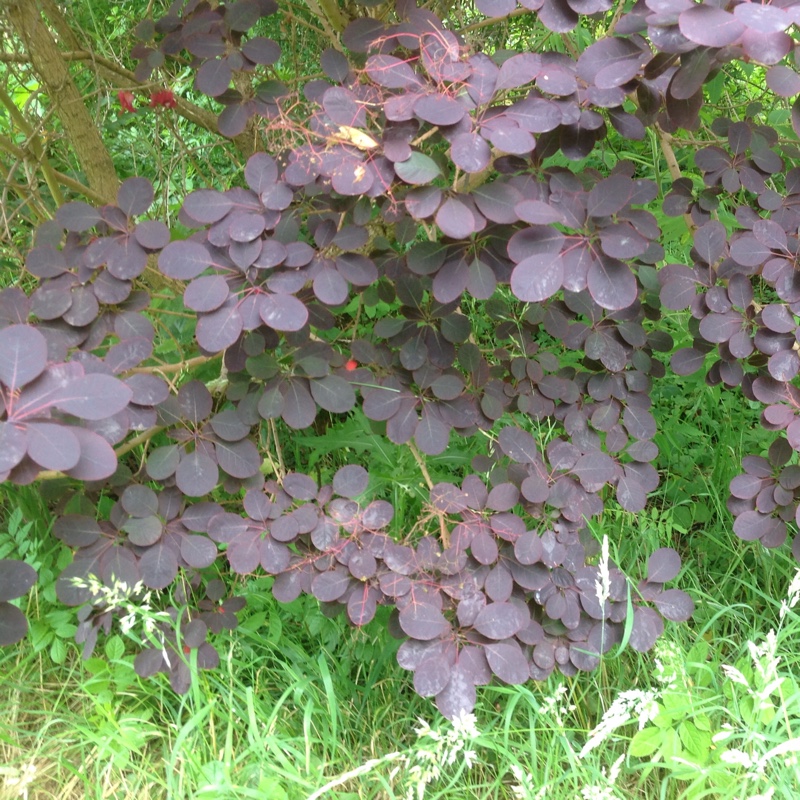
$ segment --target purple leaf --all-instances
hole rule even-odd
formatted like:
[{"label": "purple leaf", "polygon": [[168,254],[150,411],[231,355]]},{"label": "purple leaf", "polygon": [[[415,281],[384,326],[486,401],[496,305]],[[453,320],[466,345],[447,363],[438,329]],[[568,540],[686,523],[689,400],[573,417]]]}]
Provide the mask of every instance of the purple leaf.
[{"label": "purple leaf", "polygon": [[465,239],[475,232],[477,228],[475,217],[467,205],[457,198],[451,197],[446,200],[437,211],[435,218],[437,224],[445,235],[455,239]]},{"label": "purple leaf", "polygon": [[54,526],[53,532],[56,537],[72,548],[85,547],[93,544],[99,540],[102,534],[101,530],[97,522],[92,518],[79,515],[66,515],[57,519]]},{"label": "purple leaf", "polygon": [[80,458],[75,466],[66,471],[70,476],[83,481],[93,481],[102,480],[109,477],[116,471],[117,465],[116,455],[107,441],[94,432],[82,428],[74,427],[70,430],[78,440],[81,450]]},{"label": "purple leaf", "polygon": [[301,379],[290,380],[285,396],[281,416],[289,427],[299,430],[309,427],[316,417],[317,407],[307,387],[307,382]]},{"label": "purple leaf", "polygon": [[348,465],[339,469],[335,474],[333,478],[332,485],[335,493],[343,497],[350,498],[355,498],[362,494],[366,491],[369,481],[369,474],[364,468],[358,465]]},{"label": "purple leaf", "polygon": [[247,103],[232,103],[226,106],[217,118],[217,126],[220,134],[229,138],[233,138],[244,132],[251,114]]},{"label": "purple leaf", "polygon": [[608,37],[589,45],[581,54],[577,63],[577,74],[588,83],[593,83],[602,90],[624,85],[636,77],[650,59],[649,50],[647,54],[630,39],[619,37]]},{"label": "purple leaf", "polygon": [[213,399],[209,391],[204,384],[197,380],[191,380],[183,385],[178,392],[177,399],[181,415],[191,422],[196,424],[210,416],[213,406]]},{"label": "purple leaf", "polygon": [[653,602],[658,610],[665,618],[675,622],[684,622],[690,619],[694,612],[695,608],[694,603],[689,595],[684,591],[677,589],[669,589],[659,594],[655,597]]},{"label": "purple leaf", "polygon": [[23,386],[41,375],[47,363],[47,344],[43,335],[33,327],[26,325],[12,325],[0,330],[0,381],[13,391]]},{"label": "purple leaf", "polygon": [[405,61],[393,56],[380,54],[382,55],[373,55],[368,58],[366,64],[366,73],[374,81],[385,88],[394,89],[404,89],[420,85],[421,81],[409,64]]},{"label": "purple leaf", "polygon": [[485,184],[475,189],[472,194],[478,210],[491,221],[503,224],[510,224],[516,222],[518,218],[515,208],[518,202],[522,200],[520,192],[510,185],[498,181]]},{"label": "purple leaf", "polygon": [[543,549],[542,540],[536,532],[532,531],[527,531],[518,538],[514,545],[514,553],[520,564],[527,565],[535,564],[540,561],[543,553]]},{"label": "purple leaf", "polygon": [[261,464],[261,457],[255,443],[248,439],[233,442],[217,442],[215,446],[219,467],[230,476],[240,479],[246,479],[258,474]]},{"label": "purple leaf", "polygon": [[184,293],[184,303],[186,307],[199,312],[210,312],[220,307],[229,296],[229,286],[223,277],[219,275],[209,275],[194,279],[187,287]]},{"label": "purple leaf", "polygon": [[778,95],[782,97],[792,97],[800,94],[800,75],[792,69],[783,65],[772,66],[767,72],[766,79],[767,86]]},{"label": "purple leaf", "polygon": [[88,231],[101,221],[101,217],[99,211],[93,207],[81,201],[72,201],[60,207],[56,215],[56,221],[64,228],[69,231],[78,232]]},{"label": "purple leaf", "polygon": [[347,602],[347,613],[348,617],[353,624],[357,626],[362,626],[368,624],[374,617],[377,610],[377,600],[379,596],[378,592],[372,587],[368,585],[364,585],[355,588],[351,593]]},{"label": "purple leaf", "polygon": [[493,673],[506,683],[516,685],[526,683],[530,676],[528,661],[524,655],[520,646],[516,640],[509,640],[485,645],[486,658]]},{"label": "purple leaf", "polygon": [[414,104],[414,113],[421,119],[434,125],[444,126],[457,124],[466,114],[466,107],[456,100],[443,95],[431,94],[422,97]]},{"label": "purple leaf", "polygon": [[279,575],[287,569],[291,560],[291,552],[286,545],[275,541],[270,535],[260,540],[260,565],[270,574]]},{"label": "purple leaf", "polygon": [[17,560],[0,559],[0,604],[24,596],[37,581],[37,573],[32,567],[25,563]]},{"label": "purple leaf", "polygon": [[134,484],[127,487],[120,498],[121,505],[128,514],[137,517],[145,517],[158,513],[158,497],[154,491],[148,487]]},{"label": "purple leaf", "polygon": [[643,510],[646,505],[646,493],[640,482],[633,478],[625,476],[618,481],[616,492],[617,500],[624,509],[631,512],[637,512]]},{"label": "purple leaf", "polygon": [[677,552],[671,548],[660,548],[653,553],[648,560],[647,565],[647,581],[662,583],[673,580],[677,575],[680,570],[681,564],[681,559]]},{"label": "purple leaf", "polygon": [[[436,300],[444,304],[452,302],[460,298],[469,283],[470,275],[470,270],[464,259],[459,258],[448,261],[436,275],[433,282],[433,293]],[[411,369],[417,368],[426,360],[428,355],[423,343],[416,339],[418,345],[415,359],[419,363],[412,364],[408,358],[403,362],[405,367]]]},{"label": "purple leaf", "polygon": [[189,240],[170,242],[159,255],[158,262],[160,271],[168,277],[184,280],[191,280],[198,277],[213,261],[207,248],[201,243]]},{"label": "purple leaf", "polygon": [[[211,97],[217,97],[225,92],[230,84],[233,74],[227,59],[225,57],[206,60],[195,73],[195,86],[197,90]],[[200,220],[184,206],[188,213],[196,219]]]},{"label": "purple leaf", "polygon": [[424,411],[414,434],[415,441],[420,450],[427,455],[438,455],[446,449],[449,441],[450,427],[430,413]]},{"label": "purple leaf", "polygon": [[182,209],[192,219],[201,224],[212,224],[224,218],[233,206],[233,201],[225,194],[216,190],[202,189],[192,192],[184,201]]},{"label": "purple leaf", "polygon": [[605,453],[595,451],[582,456],[578,460],[571,471],[578,477],[584,489],[591,492],[598,491],[607,483],[613,479],[616,471],[614,461]]},{"label": "purple leaf", "polygon": [[444,690],[451,678],[451,663],[444,655],[435,655],[423,660],[416,668],[414,672],[414,686],[416,693],[423,697],[435,696]]},{"label": "purple leaf", "polygon": [[399,624],[403,631],[412,638],[426,641],[438,638],[444,635],[446,631],[450,629],[450,625],[441,612],[433,605],[417,602],[413,600],[401,610],[399,616]]},{"label": "purple leaf", "polygon": [[150,589],[158,590],[163,589],[170,585],[178,573],[178,563],[176,555],[169,547],[162,543],[150,547],[142,556],[139,563],[139,569],[143,583]]},{"label": "purple leaf", "polygon": [[349,287],[347,282],[337,270],[327,267],[323,267],[316,275],[313,282],[314,293],[319,301],[330,306],[335,306],[340,305],[346,302],[349,296]]},{"label": "purple leaf", "polygon": [[442,197],[442,191],[437,187],[428,186],[413,189],[406,195],[405,202],[406,208],[411,216],[417,219],[425,219],[433,215],[440,206]]},{"label": "purple leaf", "polygon": [[267,16],[268,12],[265,13],[264,9],[269,7],[252,0],[237,0],[225,6],[225,22],[230,30],[238,32],[245,32],[255,25],[262,16]]},{"label": "purple leaf", "polygon": [[154,191],[152,183],[144,177],[134,177],[126,180],[120,186],[117,197],[117,205],[129,217],[138,216],[145,213],[152,203],[154,198]]},{"label": "purple leaf", "polygon": [[311,587],[311,593],[319,600],[325,602],[330,602],[335,601],[343,597],[352,584],[352,579],[349,573],[344,569],[340,567],[330,571],[321,573],[312,580]]},{"label": "purple leaf", "polygon": [[460,133],[452,140],[450,154],[454,163],[467,173],[479,173],[489,165],[491,158],[491,148],[484,138],[476,133]]},{"label": "purple leaf", "polygon": [[156,516],[149,516],[141,518],[133,518],[127,521],[122,529],[128,534],[129,541],[134,545],[146,547],[153,545],[161,538],[163,531],[163,522]]},{"label": "purple leaf", "polygon": [[517,88],[535,80],[542,66],[542,57],[534,53],[520,53],[507,59],[502,63],[497,78],[496,91]]},{"label": "purple leaf", "polygon": [[690,8],[681,12],[678,19],[680,31],[688,39],[692,42],[710,47],[724,47],[737,41],[746,30],[745,26],[732,14],[711,5],[694,5]]},{"label": "purple leaf", "polygon": [[198,344],[206,350],[213,353],[222,351],[236,343],[243,330],[243,320],[235,301],[230,297],[221,307],[199,318],[197,324],[195,333],[197,338]]},{"label": "purple leaf", "polygon": [[[442,715],[451,720],[473,711],[476,700],[475,684],[470,675],[460,664],[456,664],[450,671],[450,679],[445,688],[436,697],[436,705]],[[490,0],[480,0],[485,3]]]},{"label": "purple leaf", "polygon": [[540,302],[554,295],[561,287],[564,276],[563,262],[560,253],[542,253],[529,256],[520,262],[514,269],[511,275],[511,288],[516,297],[526,302]]},{"label": "purple leaf", "polygon": [[323,70],[327,77],[334,81],[341,82],[346,78],[350,70],[350,65],[345,55],[333,48],[327,48],[322,53],[320,59],[320,63]]},{"label": "purple leaf", "polygon": [[51,423],[37,422],[28,424],[28,456],[42,468],[63,471],[76,466],[80,458],[81,450],[78,440],[69,427]]},{"label": "purple leaf", "polygon": [[219,480],[219,473],[217,465],[210,457],[196,450],[182,458],[175,472],[176,484],[183,493],[191,497],[199,497],[210,493],[215,487]]},{"label": "purple leaf", "polygon": [[0,602],[0,647],[14,644],[22,639],[27,635],[28,629],[28,622],[23,612],[17,607],[5,602]]},{"label": "purple leaf", "polygon": [[72,382],[61,390],[50,402],[61,410],[85,420],[101,420],[112,416],[126,407],[132,396],[132,391],[128,386],[117,378],[97,373],[92,373]]},{"label": "purple leaf", "polygon": [[366,113],[364,105],[358,102],[356,95],[348,89],[336,86],[325,91],[322,98],[322,105],[329,118],[337,125],[349,127],[363,127],[366,123]]},{"label": "purple leaf", "polygon": [[634,619],[629,642],[631,647],[638,652],[645,652],[651,649],[664,630],[663,620],[654,610],[644,607],[635,607],[634,612]]},{"label": "purple leaf", "polygon": [[261,550],[259,537],[253,531],[236,537],[230,544],[226,552],[227,557],[232,569],[239,574],[248,574],[254,572],[260,564]]},{"label": "purple leaf", "polygon": [[296,500],[303,500],[308,501],[315,498],[318,490],[316,482],[310,476],[300,473],[288,473],[285,477],[282,485],[285,492],[291,497]]},{"label": "purple leaf", "polygon": [[505,454],[518,463],[527,464],[534,464],[541,463],[541,452],[533,437],[527,432],[512,426],[501,429],[498,439],[501,448]]},{"label": "purple leaf", "polygon": [[259,309],[260,316],[265,323],[272,328],[279,331],[297,331],[303,328],[308,320],[308,310],[302,302],[292,295],[265,294],[261,298]]},{"label": "purple leaf", "polygon": [[14,468],[24,457],[28,449],[28,436],[26,427],[18,427],[10,422],[0,420],[0,472],[6,472]]},{"label": "purple leaf", "polygon": [[281,55],[281,48],[275,41],[266,37],[259,36],[251,39],[244,43],[242,47],[242,53],[249,59],[257,64],[266,65],[270,65],[278,61]]},{"label": "purple leaf", "polygon": [[504,17],[516,9],[516,0],[476,0],[476,5],[479,11],[489,17]]},{"label": "purple leaf", "polygon": [[527,155],[535,148],[536,142],[532,134],[518,127],[513,123],[508,125],[492,129],[489,134],[490,141],[499,150],[505,153],[523,156]]},{"label": "purple leaf", "polygon": [[794,20],[786,10],[773,5],[763,5],[756,3],[744,3],[733,8],[734,17],[749,28],[764,34],[768,34],[782,32],[791,25]]},{"label": "purple leaf", "polygon": [[775,527],[785,525],[782,521],[760,512],[756,510],[748,510],[736,517],[733,528],[737,536],[745,541],[753,541],[757,539],[762,539],[773,534]]},{"label": "purple leaf", "polygon": [[527,625],[529,620],[519,607],[511,603],[502,602],[488,604],[477,614],[473,626],[478,632],[491,639],[496,640],[509,639]]},{"label": "purple leaf", "polygon": [[520,128],[531,133],[545,133],[556,129],[561,125],[563,118],[562,112],[555,102],[541,98],[527,98],[513,104],[506,112],[506,116],[517,122]]},{"label": "purple leaf", "polygon": [[354,391],[350,383],[343,378],[332,374],[321,379],[310,380],[310,389],[312,397],[321,408],[332,413],[345,413],[351,410],[355,404],[356,400]]},{"label": "purple leaf", "polygon": [[609,257],[602,257],[593,261],[588,271],[587,278],[588,289],[592,297],[602,308],[614,311],[627,308],[635,302],[638,295],[638,286],[636,278],[631,270],[625,263]]}]

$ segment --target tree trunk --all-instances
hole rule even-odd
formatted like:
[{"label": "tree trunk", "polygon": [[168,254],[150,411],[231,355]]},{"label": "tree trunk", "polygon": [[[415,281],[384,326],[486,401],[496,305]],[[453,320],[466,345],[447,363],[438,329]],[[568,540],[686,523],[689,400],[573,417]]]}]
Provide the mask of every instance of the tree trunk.
[{"label": "tree trunk", "polygon": [[70,144],[78,159],[89,186],[109,204],[115,201],[119,184],[112,160],[102,140],[100,133],[71,77],[66,63],[50,32],[42,20],[36,3],[31,0],[22,0],[8,7],[8,17],[15,31],[25,45],[31,63],[56,110]]}]

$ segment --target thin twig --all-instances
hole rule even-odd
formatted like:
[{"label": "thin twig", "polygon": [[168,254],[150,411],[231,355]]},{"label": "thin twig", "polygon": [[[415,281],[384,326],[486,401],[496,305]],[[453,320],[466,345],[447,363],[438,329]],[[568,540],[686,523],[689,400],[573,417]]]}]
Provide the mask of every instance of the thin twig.
[{"label": "thin twig", "polygon": [[503,17],[491,17],[466,26],[454,31],[457,35],[466,33],[476,29],[499,23],[511,18],[519,16],[526,13],[531,13],[527,8],[518,8]]},{"label": "thin twig", "polygon": [[221,354],[211,356],[198,356],[176,363],[170,364],[146,366],[133,368],[128,371],[130,373],[140,373],[151,374],[180,372],[186,369],[208,363],[219,358]]},{"label": "thin twig", "polygon": [[[429,490],[432,490],[434,485],[427,468],[424,459],[413,441],[409,441],[407,444],[418,465]],[[433,511],[439,519],[440,527],[440,536],[442,544],[445,549],[450,546],[450,536],[445,519],[445,515],[439,510],[433,507]]]},{"label": "thin twig", "polygon": [[[673,148],[671,143],[672,137],[657,124],[654,124],[660,147],[664,156],[668,170],[673,180],[676,181],[683,177]],[[693,233],[698,228],[689,214],[684,214],[684,220],[689,230]]]},{"label": "thin twig", "polygon": [[274,446],[275,452],[278,462],[278,470],[275,470],[277,476],[281,481],[286,474],[285,464],[283,459],[282,450],[278,436],[276,424],[274,419],[269,419],[269,427],[271,436],[271,440]]}]

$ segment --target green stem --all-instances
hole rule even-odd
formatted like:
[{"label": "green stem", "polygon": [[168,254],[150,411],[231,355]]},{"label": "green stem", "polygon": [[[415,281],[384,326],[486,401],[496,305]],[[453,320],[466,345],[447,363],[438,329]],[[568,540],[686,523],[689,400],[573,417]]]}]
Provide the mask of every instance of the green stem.
[{"label": "green stem", "polygon": [[46,182],[55,202],[59,206],[65,202],[55,175],[54,170],[47,157],[40,137],[21,112],[2,86],[0,86],[0,101],[7,109],[12,120],[30,143],[31,150],[42,170]]}]

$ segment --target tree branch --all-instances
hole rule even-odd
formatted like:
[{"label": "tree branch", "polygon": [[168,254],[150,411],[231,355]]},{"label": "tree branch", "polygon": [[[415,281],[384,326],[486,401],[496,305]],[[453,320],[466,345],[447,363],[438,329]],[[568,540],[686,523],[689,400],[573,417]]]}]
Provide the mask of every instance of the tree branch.
[{"label": "tree branch", "polygon": [[[83,195],[87,198],[102,205],[106,202],[103,196],[93,190],[89,187],[73,178],[51,167],[52,173],[59,183],[68,188]],[[27,152],[16,145],[6,136],[0,134],[0,149],[1,149],[20,161],[31,160]]]}]

